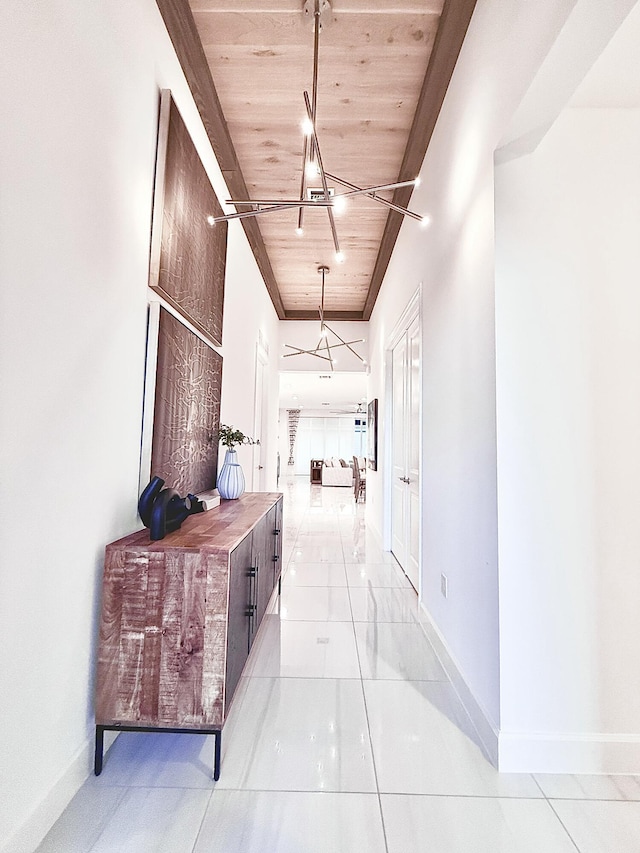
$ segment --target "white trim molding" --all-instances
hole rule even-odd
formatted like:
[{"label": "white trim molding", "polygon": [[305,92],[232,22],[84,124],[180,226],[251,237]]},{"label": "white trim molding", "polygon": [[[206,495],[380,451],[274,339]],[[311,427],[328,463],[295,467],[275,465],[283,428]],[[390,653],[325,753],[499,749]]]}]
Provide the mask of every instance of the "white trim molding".
[{"label": "white trim molding", "polygon": [[[0,844],[0,853],[32,853],[37,848],[89,776],[93,774],[94,744],[93,736],[90,736],[78,750],[69,765],[60,775],[45,797],[39,803],[23,825],[9,838]],[[105,756],[120,732],[105,732]]]},{"label": "white trim molding", "polygon": [[499,735],[499,771],[504,772],[551,773],[564,774],[635,774],[640,763],[640,735],[635,734],[577,733],[542,733],[501,731]]},{"label": "white trim molding", "polygon": [[467,712],[478,735],[479,743],[486,757],[494,767],[498,768],[499,750],[499,736],[498,727],[489,714],[470,689],[462,671],[457,662],[451,654],[443,637],[425,608],[422,604],[419,610],[421,627],[434,649],[462,704]]}]

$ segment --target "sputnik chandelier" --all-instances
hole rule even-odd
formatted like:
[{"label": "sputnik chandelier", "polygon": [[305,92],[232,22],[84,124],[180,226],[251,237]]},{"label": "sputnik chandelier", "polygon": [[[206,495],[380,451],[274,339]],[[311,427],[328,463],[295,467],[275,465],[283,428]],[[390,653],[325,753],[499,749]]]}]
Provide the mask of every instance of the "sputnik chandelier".
[{"label": "sputnik chandelier", "polygon": [[[367,364],[360,354],[351,345],[364,342],[363,338],[350,341],[346,341],[325,322],[324,315],[325,277],[330,271],[327,266],[319,266],[318,271],[322,277],[321,303],[319,307],[320,323],[320,338],[316,347],[312,349],[304,349],[284,343],[285,348],[293,350],[293,352],[285,353],[282,358],[304,355],[314,356],[329,362],[332,372],[334,369],[335,360],[332,354],[333,350],[345,347],[364,364]],[[329,335],[333,336],[339,343],[330,343]]]},{"label": "sputnik chandelier", "polygon": [[[314,23],[314,45],[312,98],[305,90],[303,94],[307,119],[303,120],[304,144],[300,197],[295,199],[227,199],[225,203],[234,205],[237,212],[207,219],[212,226],[218,222],[247,218],[289,209],[298,209],[298,218],[296,232],[301,237],[303,233],[303,218],[305,207],[326,208],[337,262],[341,263],[344,259],[339,243],[333,212],[342,208],[350,197],[361,195],[373,200],[403,215],[414,219],[425,225],[429,223],[429,218],[416,213],[383,197],[379,193],[418,184],[419,178],[363,188],[325,171],[317,134],[316,119],[319,35],[321,28],[321,16],[326,13],[331,16],[331,0],[304,0],[303,11],[307,16],[313,13]],[[308,188],[307,181],[320,176],[322,189]],[[329,181],[342,187],[347,191],[337,194],[328,185]]]}]

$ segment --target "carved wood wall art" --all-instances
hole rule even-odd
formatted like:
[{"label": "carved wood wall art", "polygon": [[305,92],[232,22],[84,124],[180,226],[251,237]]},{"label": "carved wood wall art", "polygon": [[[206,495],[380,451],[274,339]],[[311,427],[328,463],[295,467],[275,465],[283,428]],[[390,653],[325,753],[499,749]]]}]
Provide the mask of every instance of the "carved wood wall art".
[{"label": "carved wood wall art", "polygon": [[222,209],[192,140],[169,90],[162,90],[161,99],[151,244],[150,285],[208,339],[221,346],[227,241],[227,224],[223,222],[212,228],[207,218],[222,215]]},{"label": "carved wood wall art", "polygon": [[217,433],[219,428],[222,372],[222,357],[169,312],[161,307],[159,326],[151,466],[151,474],[163,478],[166,484],[184,494],[209,490],[215,486],[218,460],[218,446]]}]

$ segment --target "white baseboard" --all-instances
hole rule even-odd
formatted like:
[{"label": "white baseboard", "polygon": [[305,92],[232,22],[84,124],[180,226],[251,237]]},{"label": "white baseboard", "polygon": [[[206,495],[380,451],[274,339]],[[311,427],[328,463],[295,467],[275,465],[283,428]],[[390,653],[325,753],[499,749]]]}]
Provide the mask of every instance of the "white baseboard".
[{"label": "white baseboard", "polygon": [[[0,848],[0,853],[33,853],[81,787],[93,770],[94,748],[94,740],[90,737],[78,751],[68,766],[60,775],[48,793],[35,808],[27,820]],[[104,753],[110,748],[119,732],[105,732]]]},{"label": "white baseboard", "polygon": [[539,733],[499,731],[491,718],[469,688],[459,667],[450,653],[444,640],[428,613],[420,607],[421,625],[471,719],[487,758],[501,772],[524,773],[585,774],[640,774],[640,734],[570,733]]},{"label": "white baseboard", "polygon": [[499,768],[501,772],[552,773],[563,774],[640,774],[640,734],[616,734],[594,733],[590,734],[568,733],[522,733],[501,731],[499,737]]},{"label": "white baseboard", "polygon": [[497,768],[499,755],[498,744],[498,729],[488,713],[469,688],[465,679],[457,663],[450,653],[442,636],[425,609],[421,605],[420,610],[420,623],[428,639],[432,644],[443,667],[471,720],[478,734],[479,740],[487,759]]}]

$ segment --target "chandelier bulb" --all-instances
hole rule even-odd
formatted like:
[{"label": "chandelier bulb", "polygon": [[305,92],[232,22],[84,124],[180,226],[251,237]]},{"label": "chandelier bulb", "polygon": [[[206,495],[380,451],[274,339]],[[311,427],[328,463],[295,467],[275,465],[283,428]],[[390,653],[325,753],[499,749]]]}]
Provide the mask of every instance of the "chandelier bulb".
[{"label": "chandelier bulb", "polygon": [[344,212],[347,206],[347,202],[344,195],[336,195],[333,199],[333,209],[338,215]]}]

